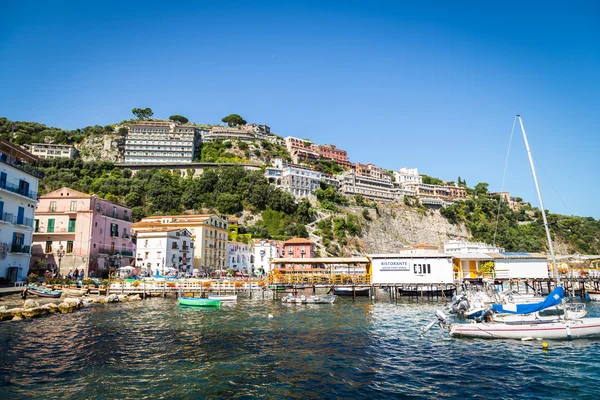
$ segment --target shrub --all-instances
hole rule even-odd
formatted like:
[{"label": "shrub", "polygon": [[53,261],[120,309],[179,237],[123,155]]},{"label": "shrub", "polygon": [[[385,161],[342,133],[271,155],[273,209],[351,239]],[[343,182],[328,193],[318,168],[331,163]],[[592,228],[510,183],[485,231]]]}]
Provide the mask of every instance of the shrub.
[{"label": "shrub", "polygon": [[38,281],[39,277],[37,274],[31,273],[27,278],[28,283],[36,283]]}]

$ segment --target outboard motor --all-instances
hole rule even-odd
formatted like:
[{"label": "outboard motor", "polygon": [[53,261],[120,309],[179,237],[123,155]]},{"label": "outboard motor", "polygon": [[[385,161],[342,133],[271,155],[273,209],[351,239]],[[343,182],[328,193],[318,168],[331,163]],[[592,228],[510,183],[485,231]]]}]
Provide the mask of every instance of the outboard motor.
[{"label": "outboard motor", "polygon": [[444,329],[446,325],[447,319],[446,315],[440,310],[437,310],[435,314],[437,318],[437,319],[428,324],[427,326],[422,329],[422,333],[425,333],[429,331],[434,325],[439,324],[440,328]]}]

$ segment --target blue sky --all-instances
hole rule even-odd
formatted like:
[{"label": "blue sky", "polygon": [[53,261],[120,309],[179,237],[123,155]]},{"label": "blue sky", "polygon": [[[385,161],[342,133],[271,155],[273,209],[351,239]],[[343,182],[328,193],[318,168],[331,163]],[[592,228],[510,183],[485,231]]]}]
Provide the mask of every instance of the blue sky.
[{"label": "blue sky", "polygon": [[[197,123],[218,123],[227,113],[239,113],[250,122],[267,123],[278,135],[306,137],[320,143],[331,143],[348,150],[352,162],[372,162],[385,168],[418,167],[420,172],[447,180],[466,179],[469,186],[486,181],[492,190],[500,190],[514,115],[522,114],[534,155],[546,208],[553,212],[600,218],[598,171],[600,112],[600,2],[520,1],[516,2],[292,1],[198,1],[167,6],[166,2],[28,2],[4,0],[0,30],[0,88],[0,116],[70,129],[95,124],[107,124],[130,118],[133,107],[151,107],[158,118],[180,113]],[[504,189],[538,205],[520,130],[515,130]]]}]

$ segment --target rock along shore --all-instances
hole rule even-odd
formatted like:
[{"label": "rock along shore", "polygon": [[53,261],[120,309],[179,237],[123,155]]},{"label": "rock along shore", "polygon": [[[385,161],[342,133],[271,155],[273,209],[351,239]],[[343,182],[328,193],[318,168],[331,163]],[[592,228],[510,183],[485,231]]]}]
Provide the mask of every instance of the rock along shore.
[{"label": "rock along shore", "polygon": [[93,304],[104,304],[121,302],[136,301],[143,300],[139,295],[128,296],[124,295],[112,294],[108,296],[87,296],[79,298],[70,297],[58,299],[39,298],[29,299],[24,301],[20,299],[20,295],[8,296],[2,299],[0,306],[0,321],[17,321],[29,318],[35,318],[50,314],[66,314]]}]

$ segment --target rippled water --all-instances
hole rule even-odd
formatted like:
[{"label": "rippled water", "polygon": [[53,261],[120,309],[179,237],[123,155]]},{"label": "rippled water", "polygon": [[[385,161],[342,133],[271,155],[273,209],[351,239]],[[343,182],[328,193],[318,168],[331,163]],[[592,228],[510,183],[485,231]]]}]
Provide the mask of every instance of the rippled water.
[{"label": "rippled water", "polygon": [[[410,301],[391,304],[382,292],[379,301],[339,298],[334,305],[286,305],[274,300],[240,298],[236,304],[225,305],[220,309],[179,308],[175,299],[156,299],[139,302],[96,306],[71,314],[0,324],[0,399],[24,398],[177,399],[240,397],[293,398],[387,398],[393,397],[454,398],[597,398],[600,391],[600,362],[598,357],[600,341],[550,342],[550,350],[544,351],[539,342],[450,339],[446,333],[435,328],[423,338],[419,329],[433,319],[433,313],[443,305]],[[591,316],[600,316],[600,305],[589,304]]]}]

